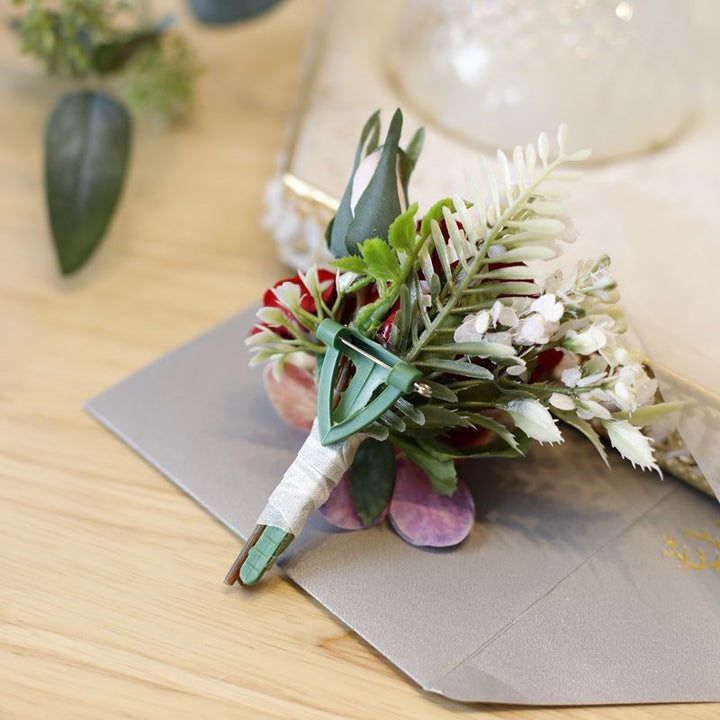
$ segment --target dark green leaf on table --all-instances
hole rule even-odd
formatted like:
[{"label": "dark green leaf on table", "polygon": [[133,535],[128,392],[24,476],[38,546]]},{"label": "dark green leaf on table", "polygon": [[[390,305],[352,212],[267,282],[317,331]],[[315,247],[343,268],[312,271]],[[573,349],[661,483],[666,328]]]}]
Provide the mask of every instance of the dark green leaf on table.
[{"label": "dark green leaf on table", "polygon": [[124,183],[131,144],[131,120],[125,108],[113,99],[99,92],[83,91],[64,96],[56,106],[48,122],[45,139],[45,182],[50,222],[58,260],[63,274],[70,274],[82,266],[101,241],[117,204]]},{"label": "dark green leaf on table", "polygon": [[357,514],[365,525],[369,526],[379,516],[389,503],[394,485],[396,468],[394,448],[392,442],[367,439],[359,447],[349,472],[352,501]]}]

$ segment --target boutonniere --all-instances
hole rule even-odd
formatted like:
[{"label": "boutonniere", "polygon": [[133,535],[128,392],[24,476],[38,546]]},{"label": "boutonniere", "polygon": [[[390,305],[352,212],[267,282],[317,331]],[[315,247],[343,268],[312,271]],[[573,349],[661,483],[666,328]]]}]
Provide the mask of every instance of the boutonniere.
[{"label": "boutonniere", "polygon": [[457,474],[457,464],[470,458],[524,456],[532,442],[561,444],[563,424],[580,431],[607,462],[602,436],[634,466],[659,472],[650,441],[640,430],[674,408],[656,403],[657,385],[642,362],[642,354],[624,341],[625,319],[607,255],[581,264],[568,276],[551,265],[576,235],[560,204],[568,182],[578,176],[565,165],[588,158],[589,152],[566,152],[566,127],[559,128],[555,151],[543,132],[535,146],[517,147],[510,158],[498,151],[496,172],[483,160],[481,177],[461,195],[443,198],[422,213],[416,204],[408,204],[408,180],[422,148],[422,131],[401,149],[402,114],[397,110],[381,145],[379,114],[372,115],[362,132],[349,183],[326,236],[334,259],[328,268],[311,268],[268,289],[248,342],[254,365],[265,365],[264,378],[271,401],[285,421],[309,431],[308,439],[269,500],[256,529],[225,579],[230,583],[255,584],[317,509],[335,526],[358,530],[388,520],[402,538],[418,546],[456,546],[471,532],[474,522],[473,496]]}]

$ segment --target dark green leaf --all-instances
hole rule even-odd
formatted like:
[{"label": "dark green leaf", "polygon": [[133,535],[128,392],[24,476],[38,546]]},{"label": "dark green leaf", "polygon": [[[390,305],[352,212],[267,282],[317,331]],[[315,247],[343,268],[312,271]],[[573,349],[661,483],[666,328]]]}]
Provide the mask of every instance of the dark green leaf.
[{"label": "dark green leaf", "polygon": [[325,237],[331,252],[336,257],[342,257],[349,254],[345,241],[347,232],[353,217],[350,205],[354,175],[363,159],[377,148],[380,128],[380,113],[378,109],[368,120],[363,128],[358,144],[349,180],[335,216],[330,222],[326,230]]},{"label": "dark green leaf", "polygon": [[404,155],[409,163],[409,172],[412,172],[421,154],[425,139],[425,130],[421,126],[414,134],[404,151]]},{"label": "dark green leaf", "polygon": [[358,244],[369,238],[379,237],[386,241],[391,223],[401,214],[402,207],[398,191],[397,164],[398,148],[402,127],[402,113],[397,109],[390,124],[377,167],[370,181],[358,200],[355,211],[344,238],[346,251],[356,255]]},{"label": "dark green leaf", "polygon": [[408,193],[409,180],[421,153],[425,138],[425,132],[424,128],[419,128],[412,137],[410,142],[405,150],[400,149],[398,153],[399,161],[399,169],[400,181],[407,199]]},{"label": "dark green leaf", "polygon": [[407,211],[401,215],[397,217],[389,227],[388,238],[389,245],[396,250],[401,251],[408,251],[413,247],[416,234],[416,228],[415,215],[419,206],[415,203],[409,207]]},{"label": "dark green leaf", "polygon": [[116,206],[124,183],[131,142],[131,120],[124,107],[111,98],[99,92],[83,91],[64,96],[55,108],[48,122],[45,139],[45,181],[50,223],[60,267],[64,274],[69,274],[81,267],[101,241]]},{"label": "dark green leaf", "polygon": [[389,282],[397,277],[400,269],[397,255],[393,249],[383,240],[379,238],[374,238],[364,241],[360,246],[362,257],[367,267],[367,272],[379,281],[384,282]]},{"label": "dark green leaf", "polygon": [[396,467],[394,446],[391,442],[367,439],[359,447],[349,471],[351,494],[353,505],[357,514],[366,526],[370,525],[388,505],[394,488]]}]

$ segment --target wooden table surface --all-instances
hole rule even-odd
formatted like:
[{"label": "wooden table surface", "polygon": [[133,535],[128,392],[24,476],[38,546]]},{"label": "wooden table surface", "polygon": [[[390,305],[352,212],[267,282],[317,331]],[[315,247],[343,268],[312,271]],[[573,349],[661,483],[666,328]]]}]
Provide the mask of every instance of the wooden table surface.
[{"label": "wooden table surface", "polygon": [[289,582],[276,574],[258,594],[224,589],[220,579],[239,546],[236,538],[81,410],[84,400],[250,303],[285,271],[274,257],[271,237],[259,228],[264,185],[273,172],[297,82],[303,42],[312,26],[318,2],[289,0],[276,11],[249,24],[218,30],[197,27],[180,6],[180,26],[191,38],[207,71],[199,82],[196,108],[189,125],[159,136],[141,124],[137,129],[129,183],[107,240],[91,264],[70,280],[59,278],[50,244],[43,199],[41,140],[45,118],[66,85],[43,78],[33,60],[21,57],[3,19],[0,40],[0,565],[0,715],[2,719],[221,718],[413,718],[488,717],[539,720],[554,718],[718,718],[720,705],[532,709],[461,705],[423,692],[357,636]]}]

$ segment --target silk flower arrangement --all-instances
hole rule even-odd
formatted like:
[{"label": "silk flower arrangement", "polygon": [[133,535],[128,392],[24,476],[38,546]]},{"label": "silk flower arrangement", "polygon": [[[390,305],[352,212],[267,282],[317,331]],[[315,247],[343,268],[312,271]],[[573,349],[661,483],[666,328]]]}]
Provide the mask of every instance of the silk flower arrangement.
[{"label": "silk flower arrangement", "polygon": [[[542,263],[555,259],[576,235],[560,204],[568,182],[578,177],[563,166],[587,158],[589,151],[567,153],[565,126],[557,132],[557,152],[551,155],[547,134],[541,133],[536,144],[497,155],[497,174],[481,160],[483,193],[471,182],[465,197],[442,198],[420,217],[417,204],[407,205],[408,181],[422,149],[423,131],[418,131],[404,150],[400,146],[402,115],[398,109],[380,146],[380,114],[373,114],[362,131],[350,182],[325,236],[334,259],[326,269],[313,267],[268,289],[248,342],[254,365],[265,364],[264,379],[270,401],[287,423],[312,432],[297,459],[306,463],[284,479],[273,494],[256,533],[234,566],[237,571],[266,527],[279,526],[279,536],[261,557],[257,575],[244,579],[254,583],[301,528],[308,514],[318,507],[328,521],[344,529],[361,529],[388,519],[400,536],[418,546],[445,547],[458,544],[471,532],[474,522],[473,496],[457,474],[457,463],[470,458],[522,456],[532,443],[562,443],[561,422],[582,433],[607,463],[606,451],[598,430],[604,431],[611,445],[634,466],[659,472],[649,439],[640,430],[673,409],[671,404],[656,404],[657,386],[642,363],[642,353],[624,343],[625,319],[607,255],[579,265],[568,277]],[[317,385],[329,347],[324,323],[366,342],[375,363],[384,350],[423,378],[365,426],[337,445],[317,441]],[[359,367],[346,360],[332,376],[332,407],[340,411]],[[381,376],[364,389],[363,402],[370,404],[383,388]],[[332,457],[307,446],[311,442],[336,448]],[[310,490],[302,483],[317,470],[319,478]],[[306,506],[297,518],[288,520],[294,506]]]}]

